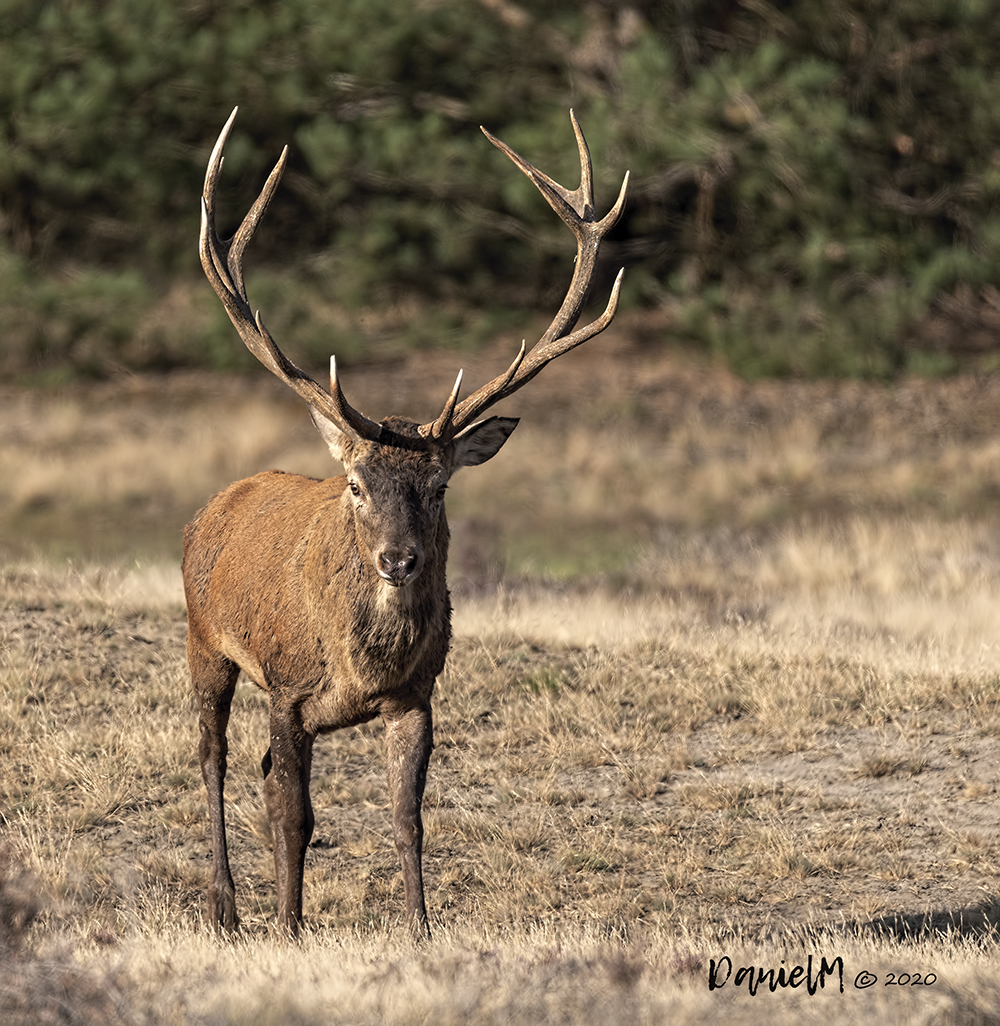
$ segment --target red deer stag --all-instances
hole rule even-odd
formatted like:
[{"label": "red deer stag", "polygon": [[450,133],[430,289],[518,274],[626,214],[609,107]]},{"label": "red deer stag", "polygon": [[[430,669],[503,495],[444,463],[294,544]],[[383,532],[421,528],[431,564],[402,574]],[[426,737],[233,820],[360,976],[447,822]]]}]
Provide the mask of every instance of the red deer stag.
[{"label": "red deer stag", "polygon": [[286,358],[248,302],[241,261],[283,173],[287,146],[232,240],[221,241],[215,228],[215,195],[235,109],[210,156],[203,189],[200,252],[203,269],[250,352],[308,403],[312,419],[346,475],[322,480],[272,470],[238,482],[212,498],[185,529],[183,573],[188,613],[188,659],[199,710],[199,757],[209,803],[213,861],[208,897],[210,917],[217,928],[233,932],[238,926],[234,884],[228,860],[223,797],[231,700],[240,670],[270,696],[270,745],[262,760],[266,810],[272,827],[280,925],[295,935],[301,925],[304,855],[315,825],[308,784],[315,736],[381,716],[385,722],[388,774],[395,842],[402,865],[407,921],[415,936],[429,934],[422,882],[422,799],[432,742],[431,695],[449,649],[451,607],[445,576],[449,535],[443,500],[449,478],[459,467],[480,465],[497,453],[519,421],[507,417],[474,418],[530,380],[550,361],[603,331],[615,315],[621,279],[620,271],[603,315],[574,331],[594,270],[600,241],[617,220],[625,202],[628,174],[612,211],[595,221],[590,155],[576,118],[570,112],[581,163],[581,186],[566,190],[482,129],[531,180],[577,238],[576,263],[568,293],[548,330],[527,354],[524,345],[507,370],[460,402],[461,373],[439,416],[423,426],[393,415],[376,424],[346,402],[332,358],[329,393]]}]

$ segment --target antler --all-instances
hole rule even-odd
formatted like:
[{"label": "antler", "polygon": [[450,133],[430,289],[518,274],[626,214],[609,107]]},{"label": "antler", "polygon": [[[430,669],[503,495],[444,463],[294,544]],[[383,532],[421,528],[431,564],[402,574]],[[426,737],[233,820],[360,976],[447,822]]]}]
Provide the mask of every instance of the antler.
[{"label": "antler", "polygon": [[[484,135],[525,173],[577,238],[577,256],[569,289],[552,323],[528,353],[524,343],[509,368],[460,403],[461,371],[438,419],[419,428],[420,435],[444,442],[456,436],[489,407],[512,394],[541,371],[546,364],[603,331],[615,316],[624,268],[618,273],[605,311],[592,323],[574,330],[593,279],[600,242],[617,221],[624,207],[629,177],[626,172],[616,203],[604,218],[595,222],[591,157],[573,110],[569,111],[581,162],[581,182],[576,190],[568,190],[548,177],[483,128]],[[361,414],[347,402],[338,380],[335,357],[331,357],[331,386],[330,393],[289,360],[277,346],[258,313],[253,314],[246,295],[242,266],[243,251],[252,239],[281,179],[287,159],[287,145],[235,235],[228,242],[219,239],[215,225],[215,199],[217,183],[223,164],[223,151],[239,108],[234,108],[213,149],[204,180],[199,251],[203,269],[249,351],[267,368],[304,398],[315,410],[353,438],[404,443],[395,433]]]},{"label": "antler", "polygon": [[581,162],[581,184],[572,192],[551,179],[483,128],[485,136],[515,163],[535,185],[550,205],[572,231],[577,240],[577,256],[569,289],[557,314],[537,343],[526,354],[525,343],[507,370],[456,405],[461,374],[442,413],[434,423],[421,426],[420,433],[439,439],[453,437],[489,407],[510,395],[540,372],[546,364],[600,333],[609,325],[616,311],[624,268],[618,272],[606,309],[596,320],[574,331],[593,279],[600,242],[618,220],[626,199],[629,176],[626,172],[617,200],[607,216],[595,222],[591,157],[586,142],[573,110],[570,115]]},{"label": "antler", "polygon": [[338,381],[335,358],[331,356],[331,392],[326,390],[289,360],[280,350],[262,322],[259,311],[254,315],[247,299],[242,270],[243,251],[252,239],[280,181],[287,160],[287,145],[259,195],[233,237],[227,241],[219,239],[215,225],[215,199],[217,182],[223,163],[223,151],[238,110],[234,108],[215,145],[207,167],[202,196],[199,252],[204,271],[248,349],[270,371],[291,387],[319,413],[355,439],[379,440],[383,435],[383,427],[364,416],[347,402]]}]

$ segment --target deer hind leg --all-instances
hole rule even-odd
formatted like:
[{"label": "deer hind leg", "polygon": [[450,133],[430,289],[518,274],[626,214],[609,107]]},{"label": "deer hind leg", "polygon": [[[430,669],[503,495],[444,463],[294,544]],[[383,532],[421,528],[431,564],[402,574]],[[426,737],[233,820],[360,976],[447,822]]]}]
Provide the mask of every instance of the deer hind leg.
[{"label": "deer hind leg", "polygon": [[271,744],[263,759],[265,804],[272,832],[278,899],[278,923],[293,936],[297,935],[302,921],[304,863],[306,850],[313,832],[314,816],[309,790],[314,735],[306,734],[297,711],[284,709],[272,702],[271,715]]},{"label": "deer hind leg", "polygon": [[213,867],[211,881],[207,892],[210,920],[218,930],[232,933],[238,929],[239,922],[236,910],[235,891],[229,862],[224,813],[224,783],[227,770],[228,743],[226,734],[233,695],[239,671],[238,666],[222,656],[206,653],[193,636],[189,635],[188,654],[192,680],[199,707],[199,758],[203,779],[207,790],[212,844]]},{"label": "deer hind leg", "polygon": [[428,764],[433,744],[433,734],[431,710],[429,705],[399,711],[383,709],[386,732],[388,782],[393,811],[394,838],[402,867],[407,921],[411,934],[418,939],[430,937],[430,932],[424,897],[422,874],[422,852],[423,832],[421,808]]}]

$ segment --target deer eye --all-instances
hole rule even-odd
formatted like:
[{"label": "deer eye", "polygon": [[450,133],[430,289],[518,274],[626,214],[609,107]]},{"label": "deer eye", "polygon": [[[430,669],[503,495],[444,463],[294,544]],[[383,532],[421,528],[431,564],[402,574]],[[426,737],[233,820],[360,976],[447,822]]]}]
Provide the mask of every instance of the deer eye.
[{"label": "deer eye", "polygon": [[356,497],[361,496],[361,490],[359,486],[355,481],[351,480],[348,484],[349,489],[352,495]]}]

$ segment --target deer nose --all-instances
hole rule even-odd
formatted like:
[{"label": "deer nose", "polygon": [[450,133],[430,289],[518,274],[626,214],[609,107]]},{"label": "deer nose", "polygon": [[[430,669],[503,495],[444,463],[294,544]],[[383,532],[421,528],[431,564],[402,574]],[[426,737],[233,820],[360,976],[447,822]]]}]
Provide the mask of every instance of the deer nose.
[{"label": "deer nose", "polygon": [[416,576],[419,571],[418,563],[419,553],[414,551],[403,552],[384,550],[378,554],[376,565],[380,576],[389,583],[395,586],[401,586]]}]

